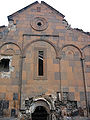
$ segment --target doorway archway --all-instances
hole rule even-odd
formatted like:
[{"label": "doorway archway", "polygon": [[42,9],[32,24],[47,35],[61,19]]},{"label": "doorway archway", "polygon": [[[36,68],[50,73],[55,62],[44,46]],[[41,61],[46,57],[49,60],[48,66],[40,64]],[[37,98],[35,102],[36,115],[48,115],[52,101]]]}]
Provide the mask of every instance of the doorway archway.
[{"label": "doorway archway", "polygon": [[32,120],[49,120],[49,115],[45,108],[46,107],[41,106],[37,106],[34,112],[33,114],[32,112]]}]

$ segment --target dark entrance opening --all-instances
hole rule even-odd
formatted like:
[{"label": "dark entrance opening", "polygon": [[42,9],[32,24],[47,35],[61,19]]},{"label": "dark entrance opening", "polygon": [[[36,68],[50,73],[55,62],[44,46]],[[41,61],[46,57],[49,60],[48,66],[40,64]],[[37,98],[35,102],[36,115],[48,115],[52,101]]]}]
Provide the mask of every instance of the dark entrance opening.
[{"label": "dark entrance opening", "polygon": [[43,106],[38,106],[35,110],[33,114],[32,115],[32,120],[48,120],[48,114],[46,110]]}]

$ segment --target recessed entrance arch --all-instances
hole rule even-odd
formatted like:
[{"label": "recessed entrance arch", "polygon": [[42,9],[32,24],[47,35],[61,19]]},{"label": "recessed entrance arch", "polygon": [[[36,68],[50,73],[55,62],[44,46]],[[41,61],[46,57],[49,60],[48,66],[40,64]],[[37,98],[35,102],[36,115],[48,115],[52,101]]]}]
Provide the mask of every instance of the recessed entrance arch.
[{"label": "recessed entrance arch", "polygon": [[47,111],[44,106],[37,106],[34,112],[33,114],[32,112],[32,120],[49,120],[49,115]]}]

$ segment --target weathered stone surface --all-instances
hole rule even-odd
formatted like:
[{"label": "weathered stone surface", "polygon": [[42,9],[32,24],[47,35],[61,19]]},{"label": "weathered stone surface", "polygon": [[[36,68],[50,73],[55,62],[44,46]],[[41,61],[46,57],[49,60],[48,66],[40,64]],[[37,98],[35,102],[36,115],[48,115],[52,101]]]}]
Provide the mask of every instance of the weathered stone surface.
[{"label": "weathered stone surface", "polygon": [[[0,100],[9,100],[9,107],[7,111],[4,111],[6,116],[11,116],[11,109],[15,109],[17,117],[20,107],[25,109],[25,99],[29,98],[29,99],[33,98],[33,99],[39,96],[43,96],[43,99],[47,99],[51,96],[52,100],[50,99],[53,104],[53,109],[50,109],[50,111],[54,112],[54,104],[56,100],[56,116],[60,117],[60,108],[62,104],[66,105],[66,101],[57,101],[56,99],[62,99],[64,94],[61,92],[66,92],[68,95],[68,99],[72,101],[77,101],[77,107],[81,106],[85,113],[86,102],[89,104],[90,100],[90,62],[90,34],[78,29],[72,29],[68,24],[66,20],[64,20],[64,16],[56,10],[54,9],[44,2],[40,3],[36,2],[31,5],[15,13],[8,17],[9,23],[8,27],[4,26],[0,26],[0,67],[2,67],[1,58],[10,58],[9,67],[9,72],[0,71]],[[39,71],[40,65],[43,63],[43,74],[40,75]],[[85,94],[85,88],[86,86],[87,98],[87,102],[84,96]],[[44,52],[42,56],[38,55],[39,51],[43,51]],[[52,113],[52,115],[55,119],[55,113]],[[62,106],[62,110],[66,107],[67,106]],[[83,60],[83,65],[81,64],[81,60]],[[38,64],[41,59],[42,63]],[[59,97],[57,98],[57,92]],[[19,105],[21,100],[21,106]],[[83,118],[77,118],[78,120]],[[58,63],[60,59],[60,64]],[[44,105],[44,103],[41,104]],[[9,118],[14,119],[15,118]],[[58,112],[59,109],[59,114]],[[4,64],[6,66],[8,66]]]}]

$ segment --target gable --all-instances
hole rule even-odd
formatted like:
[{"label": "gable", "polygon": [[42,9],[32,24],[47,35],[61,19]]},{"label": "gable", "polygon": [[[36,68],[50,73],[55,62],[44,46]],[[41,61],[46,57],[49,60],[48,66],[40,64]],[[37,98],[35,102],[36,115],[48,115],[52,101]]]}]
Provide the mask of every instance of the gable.
[{"label": "gable", "polygon": [[[65,16],[61,13],[43,1],[41,1],[41,3],[38,2],[38,1],[35,2],[23,8],[20,10],[12,14],[13,14],[8,16],[8,19],[9,21],[13,20],[13,18],[25,12],[26,11],[30,10],[31,13],[33,11],[33,12],[37,12],[39,10],[39,7],[42,7],[43,10],[43,6],[47,7],[47,9],[48,11],[45,11],[45,12],[48,12],[49,10],[52,11],[53,13],[56,14],[61,17],[64,18]],[[33,7],[36,5],[37,7],[36,9],[35,8],[33,9]],[[30,9],[31,9],[31,10]]]}]

